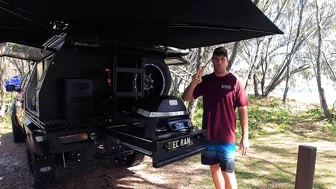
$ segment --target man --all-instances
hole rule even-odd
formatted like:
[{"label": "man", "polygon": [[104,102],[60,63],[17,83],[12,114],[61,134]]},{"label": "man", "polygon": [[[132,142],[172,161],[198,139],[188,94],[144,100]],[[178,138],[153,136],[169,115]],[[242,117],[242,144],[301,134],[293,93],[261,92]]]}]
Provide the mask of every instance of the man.
[{"label": "man", "polygon": [[235,110],[238,106],[239,118],[241,123],[242,133],[242,138],[240,142],[240,149],[242,149],[242,155],[245,156],[249,147],[248,134],[248,123],[247,110],[248,100],[244,88],[238,79],[231,73],[227,71],[228,59],[227,50],[223,47],[218,47],[213,51],[212,61],[214,69],[213,73],[201,77],[205,68],[198,68],[196,74],[193,76],[191,84],[187,88],[182,96],[182,100],[187,101],[203,96],[203,120],[202,127],[208,130],[208,136],[205,144],[207,148],[201,154],[201,162],[205,165],[210,165],[210,169],[213,181],[217,189],[237,189],[237,183],[235,173],[235,154],[236,148],[235,144],[236,140],[236,115]]}]

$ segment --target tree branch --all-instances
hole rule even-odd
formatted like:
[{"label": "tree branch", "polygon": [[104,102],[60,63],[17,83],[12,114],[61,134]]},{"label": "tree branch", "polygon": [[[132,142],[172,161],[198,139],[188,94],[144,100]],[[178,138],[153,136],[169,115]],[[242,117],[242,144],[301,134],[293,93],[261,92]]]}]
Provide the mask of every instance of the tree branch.
[{"label": "tree branch", "polygon": [[332,67],[328,61],[324,52],[322,52],[323,57],[325,61],[324,61],[327,65],[331,72],[333,76],[335,81],[336,81],[336,74]]}]

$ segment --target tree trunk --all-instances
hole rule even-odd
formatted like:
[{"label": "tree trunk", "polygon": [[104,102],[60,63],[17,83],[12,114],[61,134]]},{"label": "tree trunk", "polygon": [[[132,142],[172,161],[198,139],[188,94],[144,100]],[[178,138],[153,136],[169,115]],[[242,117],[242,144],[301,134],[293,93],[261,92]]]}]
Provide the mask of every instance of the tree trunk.
[{"label": "tree trunk", "polygon": [[[2,103],[1,104],[0,113],[0,117],[4,117],[6,108],[6,90],[4,85],[2,83],[1,85],[1,95],[2,93],[1,101]],[[3,83],[5,82],[1,82]]]},{"label": "tree trunk", "polygon": [[264,62],[263,60],[263,63],[261,64],[262,72],[262,76],[260,84],[261,86],[261,94],[263,95],[265,91],[265,86],[266,74],[268,73],[266,73],[268,69],[267,54]]},{"label": "tree trunk", "polygon": [[249,84],[249,80],[251,79],[253,74],[252,75],[253,71],[252,69],[250,70],[249,71],[246,82],[245,83],[245,87],[244,85],[245,90],[246,90]]},{"label": "tree trunk", "polygon": [[[178,95],[178,91],[179,85],[180,84],[179,80],[178,76],[175,76],[174,80],[173,81],[173,89],[172,94],[173,96],[177,96]],[[180,79],[181,82],[183,80],[181,79]]]},{"label": "tree trunk", "polygon": [[189,113],[191,119],[193,120],[195,113],[198,101],[198,99],[193,99],[195,100],[191,100],[188,105],[188,109]]},{"label": "tree trunk", "polygon": [[299,21],[296,36],[292,49],[288,57],[287,56],[286,71],[286,81],[285,90],[283,96],[283,103],[287,102],[286,101],[289,89],[289,84],[291,68],[292,57],[293,57],[296,51],[295,49],[296,49],[298,45],[298,39],[301,33],[302,18],[303,16],[304,6],[305,4],[301,2],[299,6],[301,6],[299,16]]},{"label": "tree trunk", "polygon": [[335,82],[336,80],[336,74],[332,67],[328,61],[324,53],[322,52],[325,62],[327,65],[327,66],[330,70],[333,76]]},{"label": "tree trunk", "polygon": [[6,108],[6,90],[4,84],[4,76],[6,71],[7,65],[3,57],[2,62],[3,60],[2,65],[0,65],[1,70],[0,73],[0,77],[1,85],[0,83],[1,91],[0,89],[2,97],[1,98],[1,104],[0,113],[0,117],[4,117]]},{"label": "tree trunk", "polygon": [[321,71],[321,58],[322,38],[320,22],[319,13],[319,8],[317,2],[317,0],[315,0],[317,12],[316,10],[316,22],[317,26],[318,42],[318,49],[316,61],[316,77],[319,95],[320,99],[320,103],[323,110],[324,114],[327,118],[331,118],[331,114],[328,108],[328,107],[325,96],[324,90],[322,86]]},{"label": "tree trunk", "polygon": [[259,84],[258,79],[255,73],[253,76],[254,91],[255,96],[260,96],[260,95],[258,91],[258,82]]},{"label": "tree trunk", "polygon": [[[193,99],[195,100],[191,100],[188,105],[188,109],[190,116],[190,117],[193,121],[195,111],[197,106],[198,100],[199,99]],[[196,68],[197,67],[200,66],[203,58],[204,53],[204,49],[202,48],[198,48],[197,64]]]},{"label": "tree trunk", "polygon": [[290,65],[288,65],[287,68],[286,79],[286,83],[284,92],[282,101],[284,102],[282,103],[285,103],[287,98],[289,87],[290,72]]},{"label": "tree trunk", "polygon": [[[11,59],[7,59],[11,64],[15,66],[15,67],[21,76],[23,76],[25,72],[25,61],[20,59],[12,58]],[[26,63],[28,63],[27,61]]]},{"label": "tree trunk", "polygon": [[230,57],[229,60],[227,68],[227,71],[230,71],[231,68],[234,63],[236,57],[238,52],[239,42],[235,42],[233,46],[232,52]]},{"label": "tree trunk", "polygon": [[[286,79],[286,76],[284,76],[280,77],[275,83],[270,84],[266,90],[262,95],[263,96],[267,96],[282,82]],[[301,67],[295,69],[290,72],[290,77],[294,76],[293,75],[306,70],[310,68],[310,66],[304,65],[303,66],[299,66]]]},{"label": "tree trunk", "polygon": [[259,50],[260,48],[260,44],[263,42],[259,39],[256,39],[257,41],[256,54],[255,52],[254,59],[250,62],[252,62],[252,65],[250,70],[246,81],[245,86],[244,88],[246,89],[248,87],[249,83],[250,80],[253,79],[253,76],[255,72],[259,66],[257,65],[256,64],[258,57]]},{"label": "tree trunk", "polygon": [[268,60],[269,50],[270,44],[273,38],[274,37],[270,37],[269,39],[268,37],[268,43],[266,49],[265,57],[261,60],[260,64],[261,70],[262,73],[261,72],[261,76],[262,74],[260,84],[261,88],[261,94],[264,94],[265,90],[265,82],[268,69]]}]

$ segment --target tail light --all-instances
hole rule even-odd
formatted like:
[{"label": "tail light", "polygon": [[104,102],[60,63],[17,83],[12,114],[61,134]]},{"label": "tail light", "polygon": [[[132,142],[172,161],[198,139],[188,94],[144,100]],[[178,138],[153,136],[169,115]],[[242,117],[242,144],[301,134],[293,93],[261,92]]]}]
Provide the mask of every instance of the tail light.
[{"label": "tail light", "polygon": [[59,137],[61,141],[65,144],[70,143],[83,141],[88,140],[88,134],[86,133],[79,133],[81,134],[76,134],[61,136]]}]

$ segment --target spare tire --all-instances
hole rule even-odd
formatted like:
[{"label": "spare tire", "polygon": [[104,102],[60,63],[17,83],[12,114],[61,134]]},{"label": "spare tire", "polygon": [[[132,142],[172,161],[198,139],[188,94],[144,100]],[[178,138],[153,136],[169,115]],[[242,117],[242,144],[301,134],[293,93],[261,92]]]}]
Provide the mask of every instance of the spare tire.
[{"label": "spare tire", "polygon": [[152,58],[145,58],[144,61],[144,75],[143,86],[145,94],[145,97],[151,96],[155,96],[168,95],[171,86],[172,80],[171,74],[169,68],[162,58],[154,58],[150,57]]}]

